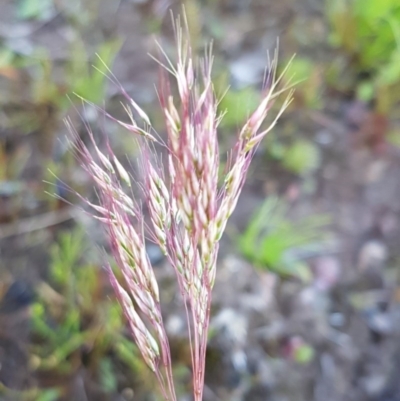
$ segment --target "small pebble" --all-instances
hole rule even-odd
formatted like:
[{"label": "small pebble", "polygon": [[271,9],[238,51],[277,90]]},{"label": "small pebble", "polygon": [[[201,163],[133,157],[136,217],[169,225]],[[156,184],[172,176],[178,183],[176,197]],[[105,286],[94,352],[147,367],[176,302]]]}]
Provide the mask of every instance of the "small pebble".
[{"label": "small pebble", "polygon": [[388,251],[386,246],[383,242],[376,240],[370,240],[363,245],[360,251],[358,258],[358,267],[362,272],[372,267],[380,266],[387,260],[388,256]]},{"label": "small pebble", "polygon": [[332,326],[336,328],[340,328],[344,326],[346,320],[344,315],[343,314],[339,312],[335,312],[335,313],[330,314],[329,318],[329,322],[331,325]]},{"label": "small pebble", "polygon": [[129,388],[126,388],[122,390],[121,394],[124,399],[124,400],[128,401],[133,400],[134,396],[134,392],[133,389]]}]

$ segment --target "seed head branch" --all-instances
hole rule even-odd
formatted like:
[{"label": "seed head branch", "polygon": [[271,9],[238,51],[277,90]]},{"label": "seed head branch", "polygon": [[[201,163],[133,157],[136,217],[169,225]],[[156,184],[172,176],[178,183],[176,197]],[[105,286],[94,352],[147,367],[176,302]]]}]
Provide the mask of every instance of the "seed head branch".
[{"label": "seed head branch", "polygon": [[[178,19],[174,25],[177,48],[176,62],[170,60],[159,44],[160,52],[164,60],[157,60],[164,71],[161,76],[158,92],[168,138],[165,144],[156,137],[149,116],[123,89],[109,69],[107,76],[119,86],[128,103],[124,106],[130,120],[129,124],[118,120],[105,112],[106,116],[141,138],[143,182],[136,184],[142,188],[150,220],[146,234],[143,212],[138,204],[127,192],[135,183],[109,147],[106,154],[100,150],[89,127],[87,127],[93,148],[93,153],[85,146],[72,126],[68,124],[74,138],[74,151],[83,162],[82,166],[92,178],[99,194],[99,205],[86,201],[107,230],[119,274],[115,274],[108,268],[110,280],[128,322],[131,333],[144,359],[159,381],[165,398],[174,401],[176,397],[173,383],[170,350],[161,312],[159,289],[150,261],[145,251],[145,234],[150,236],[160,247],[174,269],[187,313],[192,364],[194,400],[200,401],[203,394],[207,337],[210,317],[211,295],[216,275],[216,262],[220,240],[230,216],[235,208],[252,159],[261,141],[276,124],[278,119],[291,102],[293,92],[289,90],[281,107],[267,127],[262,127],[277,96],[285,91],[279,87],[283,75],[276,75],[276,57],[270,64],[265,77],[264,92],[261,102],[242,127],[230,158],[230,164],[222,185],[218,185],[220,160],[217,130],[222,117],[218,110],[218,100],[215,94],[211,76],[213,60],[211,46],[206,50],[204,58],[197,64],[193,61],[186,18],[183,23]],[[162,144],[169,151],[166,163],[157,160],[154,143]],[[177,97],[172,94],[169,74],[177,86]],[[136,122],[135,115],[141,123]]]}]

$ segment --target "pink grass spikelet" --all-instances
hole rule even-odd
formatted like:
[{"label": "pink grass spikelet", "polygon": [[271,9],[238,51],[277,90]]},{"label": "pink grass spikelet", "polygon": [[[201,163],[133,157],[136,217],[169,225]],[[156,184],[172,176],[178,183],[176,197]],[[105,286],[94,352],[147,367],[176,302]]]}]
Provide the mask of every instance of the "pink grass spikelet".
[{"label": "pink grass spikelet", "polygon": [[[138,136],[142,152],[141,164],[144,180],[139,183],[132,178],[108,146],[108,156],[99,149],[89,128],[89,135],[94,149],[93,156],[68,122],[74,139],[73,146],[84,168],[96,185],[101,205],[96,205],[87,200],[97,219],[105,226],[119,273],[114,274],[108,267],[110,280],[128,323],[132,336],[149,368],[155,373],[165,399],[177,401],[172,374],[171,354],[161,311],[159,288],[148,256],[145,251],[145,234],[157,243],[173,268],[187,313],[189,338],[192,359],[193,391],[195,401],[202,401],[203,394],[206,352],[212,292],[216,276],[216,265],[219,243],[228,220],[235,208],[251,161],[260,142],[274,126],[293,96],[291,90],[270,125],[261,130],[275,99],[285,89],[277,89],[283,75],[276,77],[276,61],[272,62],[266,79],[263,99],[239,132],[237,143],[231,154],[223,182],[219,186],[220,159],[217,130],[222,117],[212,83],[211,74],[213,60],[210,46],[196,69],[193,59],[186,19],[183,27],[178,19],[174,25],[177,44],[177,60],[174,64],[159,45],[164,60],[157,60],[164,70],[159,89],[159,97],[167,134],[166,144],[158,138],[145,111],[125,92],[111,72],[109,78],[120,87],[130,106],[124,106],[132,124],[123,123],[103,111],[103,114]],[[150,224],[145,224],[142,209],[130,193],[135,185],[142,190],[149,214]],[[154,149],[154,142],[168,150],[168,159],[165,165],[158,161]],[[171,94],[167,72],[174,78],[178,91],[177,99]],[[138,115],[145,127],[140,127],[133,117],[133,112]]]}]

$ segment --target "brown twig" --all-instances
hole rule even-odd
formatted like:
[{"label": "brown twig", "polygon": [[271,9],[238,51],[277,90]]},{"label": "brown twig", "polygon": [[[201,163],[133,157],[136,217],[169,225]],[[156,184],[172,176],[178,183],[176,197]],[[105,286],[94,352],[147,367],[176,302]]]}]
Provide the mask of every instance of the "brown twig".
[{"label": "brown twig", "polygon": [[0,240],[41,230],[45,229],[49,227],[57,225],[64,222],[75,218],[76,210],[71,207],[69,207],[59,211],[53,211],[45,213],[35,216],[19,220],[13,223],[1,224],[0,227]]}]

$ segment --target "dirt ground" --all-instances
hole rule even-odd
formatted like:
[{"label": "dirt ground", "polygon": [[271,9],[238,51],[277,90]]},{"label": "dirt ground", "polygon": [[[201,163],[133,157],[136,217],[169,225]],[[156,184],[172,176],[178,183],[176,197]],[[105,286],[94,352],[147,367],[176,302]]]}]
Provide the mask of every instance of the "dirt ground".
[{"label": "dirt ground", "polygon": [[[262,147],[257,154],[246,185],[230,224],[236,230],[243,230],[256,207],[269,195],[277,193],[290,199],[290,216],[329,213],[332,217],[331,232],[332,244],[325,252],[306,258],[313,277],[307,282],[282,278],[270,272],[259,270],[243,259],[229,234],[222,240],[211,323],[213,331],[207,361],[205,400],[282,401],[400,401],[400,297],[399,284],[400,232],[400,151],[380,135],[386,123],[398,129],[398,119],[385,120],[372,113],[370,108],[354,100],[351,94],[336,92],[321,81],[319,109],[307,108],[299,97],[277,126],[277,134],[286,130],[315,142],[321,154],[320,166],[311,174],[304,178],[277,168]],[[49,250],[59,231],[72,228],[76,222],[84,225],[93,249],[107,244],[94,223],[70,206],[55,207],[43,192],[44,160],[49,160],[62,169],[65,161],[65,128],[61,119],[64,112],[55,113],[45,104],[33,104],[27,91],[29,76],[13,81],[3,75],[0,79],[0,114],[18,119],[31,112],[41,116],[39,125],[23,133],[18,125],[0,124],[0,140],[4,148],[0,163],[12,163],[9,155],[22,154],[26,163],[18,177],[19,188],[0,181],[0,277],[3,291],[11,281],[24,280],[34,287],[48,278]],[[249,84],[260,87],[266,52],[273,48],[279,35],[281,59],[288,59],[295,51],[300,57],[307,56],[325,68],[339,55],[326,44],[328,28],[321,1],[313,0],[241,0],[203,1],[185,3],[193,28],[193,38],[201,45],[203,38],[215,37],[216,64],[229,70],[231,87]],[[154,24],[160,23],[157,34],[168,50],[172,45],[172,34],[168,8],[179,11],[180,3],[159,0],[75,3],[97,16],[81,15],[82,40],[91,52],[100,41],[112,37],[123,38],[123,43],[112,69],[130,95],[156,118],[158,101],[154,87],[159,67],[146,53],[154,53]],[[73,34],[70,19],[79,17],[64,14],[62,1],[52,17],[43,21],[15,21],[12,1],[1,0],[0,35],[2,43],[29,54],[31,47],[45,47],[54,65],[53,78],[62,83],[62,66],[68,56],[70,39]],[[0,381],[6,386],[11,382],[14,389],[25,389],[46,381],[30,368],[26,351],[31,339],[28,317],[22,316],[17,327],[2,318],[0,330]],[[155,396],[140,388],[140,378],[134,385],[123,382],[114,393],[102,394],[93,390],[83,365],[70,377],[59,377],[57,382],[70,385],[65,400],[156,400]],[[185,364],[184,329],[181,306],[175,297],[166,295],[165,314],[176,359]],[[301,363],[293,357],[296,347],[303,343],[311,346],[314,354],[309,362]],[[107,107],[119,114],[118,88],[107,89]],[[171,294],[168,266],[163,264],[157,269],[166,293]],[[83,188],[89,183],[72,169],[68,180]],[[120,139],[113,130],[109,135],[122,154],[128,138]],[[122,386],[135,386],[136,396],[122,392]],[[27,399],[17,394],[3,397],[0,391],[0,400]],[[80,124],[75,111],[67,110],[76,124]],[[182,391],[181,400],[191,399]]]}]

